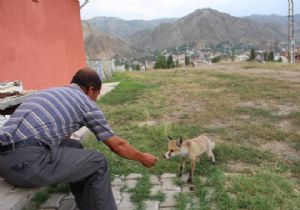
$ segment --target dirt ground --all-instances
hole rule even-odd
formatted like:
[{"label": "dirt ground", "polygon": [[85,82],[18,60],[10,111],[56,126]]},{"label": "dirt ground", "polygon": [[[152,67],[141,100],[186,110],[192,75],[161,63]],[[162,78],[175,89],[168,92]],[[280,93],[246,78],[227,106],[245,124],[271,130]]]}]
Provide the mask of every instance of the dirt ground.
[{"label": "dirt ground", "polygon": [[253,73],[261,75],[263,77],[268,78],[272,78],[280,80],[288,81],[293,82],[300,83],[300,71],[294,71],[282,69],[280,71],[278,70],[267,69],[255,68],[250,68],[248,69],[236,66],[235,65],[233,69],[233,66],[227,65],[214,65],[210,67],[208,67],[215,70],[224,72],[224,70],[229,71],[227,72]]},{"label": "dirt ground", "polygon": [[[205,66],[205,69],[211,70],[215,72],[219,72],[224,73],[224,72],[257,75],[262,78],[271,79],[293,83],[297,86],[300,82],[300,71],[297,70],[298,66],[295,70],[275,69],[251,68],[247,68],[237,65],[218,64],[220,65]],[[206,109],[205,104],[198,100],[189,100],[184,97],[183,90],[175,86],[171,89],[182,97],[177,97],[175,96],[171,98],[171,103],[176,104],[178,108],[174,113],[165,116],[160,120],[163,122],[154,121],[140,122],[139,126],[149,125],[151,126],[167,122],[172,122]],[[287,104],[278,104],[271,101],[259,100],[261,101],[248,101],[235,104],[236,107],[257,108],[270,111],[275,116],[288,116],[290,113],[300,111],[300,105],[285,103]],[[300,151],[297,151],[291,147],[287,142],[272,141],[270,142],[261,142],[257,147],[263,151],[268,151],[288,161],[300,161]],[[229,121],[217,121],[211,122],[205,127],[213,129],[229,127],[238,120],[249,120],[250,116],[246,115],[242,115],[237,119],[233,119]],[[249,171],[253,170],[253,166],[240,162],[233,162],[228,164],[229,171],[236,172]],[[284,132],[288,132],[294,129],[290,121],[288,120],[283,120],[275,126]],[[222,91],[222,89],[216,89],[213,91]],[[213,77],[209,79],[217,80]],[[221,141],[219,138],[217,141]]]},{"label": "dirt ground", "polygon": [[[216,71],[224,72],[224,70],[228,72],[248,73],[260,75],[261,77],[291,82],[294,83],[300,83],[300,71],[295,71],[280,69],[282,70],[275,70],[256,68],[251,68],[247,69],[243,68],[233,68],[227,65],[221,65],[212,67]],[[264,151],[268,151],[288,161],[300,161],[300,151],[297,151],[290,146],[285,142],[272,141],[270,142],[261,144],[260,149]],[[275,105],[270,103],[266,103],[266,101],[250,101],[239,104],[237,106],[252,108],[261,108],[267,110],[278,110],[271,113],[277,116],[284,116],[288,115],[292,112],[299,111],[300,107],[292,104],[287,104]],[[239,162],[233,162],[228,164],[229,169],[234,172],[241,172],[241,171],[253,169],[252,166],[248,166],[247,164]],[[290,122],[288,120],[284,120],[277,125],[277,127],[285,132],[287,132],[293,129]]]}]

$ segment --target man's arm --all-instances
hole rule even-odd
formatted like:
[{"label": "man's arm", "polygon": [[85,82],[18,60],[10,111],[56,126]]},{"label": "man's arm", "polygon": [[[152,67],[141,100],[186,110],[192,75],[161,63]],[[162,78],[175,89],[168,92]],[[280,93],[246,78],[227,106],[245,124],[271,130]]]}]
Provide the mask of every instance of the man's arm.
[{"label": "man's arm", "polygon": [[104,141],[104,142],[111,150],[117,154],[122,157],[130,160],[134,160],[139,162],[143,165],[148,168],[154,166],[157,160],[157,158],[152,155],[148,153],[143,153],[137,150],[126,141],[123,139],[117,136],[112,136]]}]

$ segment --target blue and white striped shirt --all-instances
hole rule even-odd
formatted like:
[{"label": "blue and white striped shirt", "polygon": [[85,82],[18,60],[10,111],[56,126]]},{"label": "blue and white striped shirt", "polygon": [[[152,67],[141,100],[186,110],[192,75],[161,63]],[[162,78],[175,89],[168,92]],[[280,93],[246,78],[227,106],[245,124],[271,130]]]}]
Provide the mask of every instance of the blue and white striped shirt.
[{"label": "blue and white striped shirt", "polygon": [[59,144],[63,140],[69,137],[74,132],[84,125],[93,131],[99,141],[102,141],[110,137],[114,136],[114,133],[108,124],[102,112],[93,100],[88,97],[75,83],[68,87],[53,88],[35,93],[28,97],[25,102],[21,104],[6,123],[0,129],[0,145],[6,145],[29,139],[35,139],[43,142],[51,146]]}]

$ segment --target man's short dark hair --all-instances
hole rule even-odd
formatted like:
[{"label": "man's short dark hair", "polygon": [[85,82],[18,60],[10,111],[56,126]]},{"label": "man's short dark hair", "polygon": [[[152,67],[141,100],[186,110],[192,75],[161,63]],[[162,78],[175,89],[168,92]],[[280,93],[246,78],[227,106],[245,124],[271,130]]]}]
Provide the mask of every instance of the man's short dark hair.
[{"label": "man's short dark hair", "polygon": [[78,84],[81,88],[88,89],[89,87],[93,87],[96,90],[100,90],[101,88],[102,83],[96,71],[90,68],[85,68],[78,70],[71,80],[71,84],[72,83]]}]

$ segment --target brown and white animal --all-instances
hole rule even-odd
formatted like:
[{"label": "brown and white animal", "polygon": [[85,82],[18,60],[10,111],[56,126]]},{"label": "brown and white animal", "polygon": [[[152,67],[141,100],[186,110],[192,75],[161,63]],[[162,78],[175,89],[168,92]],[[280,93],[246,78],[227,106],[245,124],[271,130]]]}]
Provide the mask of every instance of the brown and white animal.
[{"label": "brown and white animal", "polygon": [[215,143],[208,138],[208,137],[204,135],[201,135],[195,138],[183,141],[183,140],[182,136],[179,141],[174,140],[170,137],[168,135],[169,142],[168,146],[168,150],[165,154],[164,156],[166,159],[170,159],[172,157],[180,155],[181,156],[181,160],[180,171],[178,175],[180,177],[181,177],[184,169],[186,157],[187,158],[191,159],[191,166],[188,179],[187,182],[192,183],[193,181],[193,176],[195,168],[195,163],[197,158],[199,158],[201,154],[206,153],[207,153],[208,156],[212,158],[212,162],[215,163],[215,158],[213,152],[213,148],[214,150]]}]

